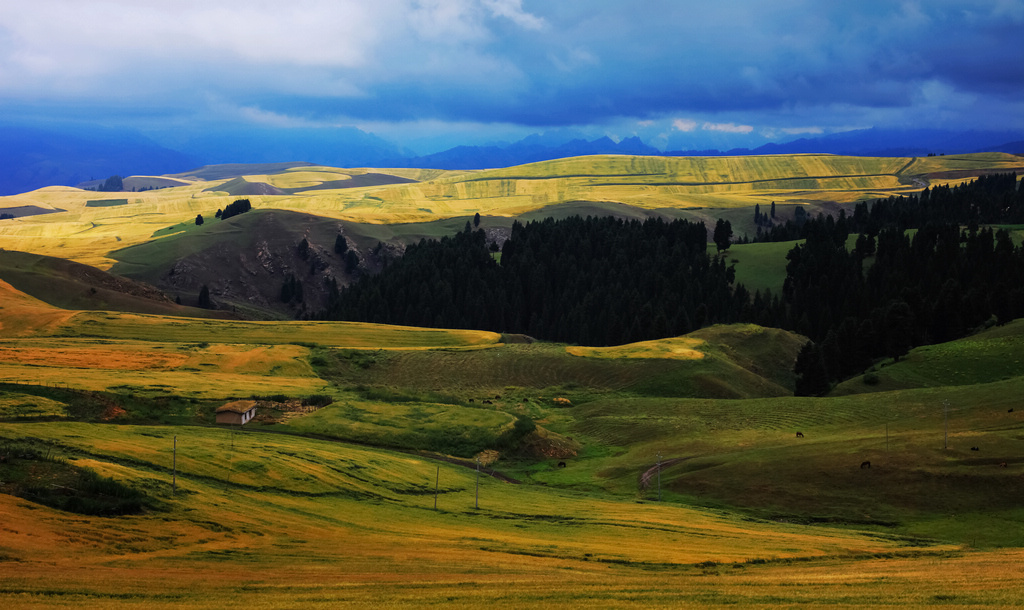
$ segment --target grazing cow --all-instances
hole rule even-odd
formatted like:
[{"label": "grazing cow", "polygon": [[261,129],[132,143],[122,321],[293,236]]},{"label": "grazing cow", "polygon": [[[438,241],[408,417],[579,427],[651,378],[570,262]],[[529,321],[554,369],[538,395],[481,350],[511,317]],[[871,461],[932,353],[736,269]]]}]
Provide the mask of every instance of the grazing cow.
[{"label": "grazing cow", "polygon": [[1002,462],[998,465],[1003,468],[1007,468],[1008,467],[1006,462]]},{"label": "grazing cow", "polygon": [[802,432],[798,431],[796,433],[796,437],[799,438],[804,438],[804,434]]},{"label": "grazing cow", "polygon": [[562,461],[560,461],[557,466],[560,468],[565,468],[566,466],[566,462]]},{"label": "grazing cow", "polygon": [[871,465],[870,461],[865,461],[861,463],[860,468],[863,469],[870,469]]},{"label": "grazing cow", "polygon": [[970,448],[971,451],[979,451],[979,447],[975,446]]},{"label": "grazing cow", "polygon": [[470,403],[474,403],[474,399],[473,398],[469,398],[471,399],[468,399],[469,404]]},{"label": "grazing cow", "polygon": [[482,404],[493,404],[492,401],[485,399],[482,402]]},{"label": "grazing cow", "polygon": [[1011,413],[1015,411],[1013,410],[1015,409],[1011,408],[1006,412]]},{"label": "grazing cow", "polygon": [[501,395],[495,395],[495,398],[496,400],[501,399]]}]

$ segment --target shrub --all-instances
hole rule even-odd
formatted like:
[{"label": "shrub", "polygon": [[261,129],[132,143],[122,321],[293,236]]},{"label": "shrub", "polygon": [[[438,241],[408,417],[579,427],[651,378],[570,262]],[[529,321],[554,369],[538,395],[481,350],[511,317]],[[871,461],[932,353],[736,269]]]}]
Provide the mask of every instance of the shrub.
[{"label": "shrub", "polygon": [[318,394],[316,395],[312,395],[302,398],[302,406],[308,406],[323,407],[333,403],[333,396]]}]

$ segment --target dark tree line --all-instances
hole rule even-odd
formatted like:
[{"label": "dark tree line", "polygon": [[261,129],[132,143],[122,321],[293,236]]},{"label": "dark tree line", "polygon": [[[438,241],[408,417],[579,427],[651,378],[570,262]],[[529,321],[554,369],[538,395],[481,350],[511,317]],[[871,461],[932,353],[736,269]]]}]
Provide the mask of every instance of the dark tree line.
[{"label": "dark tree line", "polygon": [[491,255],[483,231],[469,228],[454,236],[409,246],[404,256],[375,276],[365,276],[333,297],[323,316],[327,318],[438,327],[484,329],[525,334],[549,340],[592,345],[608,345],[682,334],[711,323],[735,321],[750,308],[750,296],[742,287],[732,288],[733,270],[707,252],[707,232],[703,223],[653,220],[642,222],[605,218],[574,218],[515,224],[502,250],[500,266]]},{"label": "dark tree line", "polygon": [[[961,337],[991,321],[1002,323],[1024,315],[1024,249],[1015,246],[1007,230],[979,227],[979,223],[1018,223],[1024,210],[1024,194],[1013,175],[986,177],[960,187],[927,189],[920,197],[890,198],[858,206],[852,219],[825,217],[806,222],[802,230],[806,241],[789,252],[783,296],[786,317],[777,324],[804,334],[813,341],[797,361],[798,393],[819,394],[828,390],[829,383],[860,373],[879,357],[901,358],[914,346],[948,341]],[[861,231],[851,252],[845,248],[850,229]]]},{"label": "dark tree line", "polygon": [[[749,292],[741,285],[733,285],[734,273],[723,257],[709,255],[704,223],[652,220],[643,222],[589,217],[515,224],[498,264],[488,250],[485,235],[470,224],[456,236],[415,244],[376,276],[365,275],[342,291],[334,291],[321,317],[431,327],[471,328],[528,334],[543,339],[590,345],[609,345],[682,334],[712,323],[742,321],[795,330],[811,339],[797,360],[798,394],[821,394],[835,381],[860,373],[880,357],[902,358],[913,346],[956,339],[993,320],[1001,323],[1024,315],[1024,249],[1015,246],[1008,232],[979,225],[1021,222],[1024,199],[1013,175],[987,177],[959,187],[934,187],[917,196],[884,199],[856,206],[854,214],[797,219],[803,241],[787,254],[787,276],[781,294]],[[849,236],[856,233],[855,247],[847,249]]]},{"label": "dark tree line", "polygon": [[842,211],[838,219],[819,214],[815,219],[809,219],[802,207],[796,209],[792,220],[765,228],[759,226],[756,236],[749,242],[769,242],[792,241],[806,238],[811,231],[821,230],[816,224],[831,222],[834,230],[848,234],[855,233],[875,237],[885,226],[905,230],[923,227],[927,222],[959,224],[964,226],[990,224],[1024,224],[1024,189],[1017,182],[1015,173],[983,175],[972,181],[955,186],[941,185],[926,188],[918,195],[901,196],[858,203],[849,217]]}]

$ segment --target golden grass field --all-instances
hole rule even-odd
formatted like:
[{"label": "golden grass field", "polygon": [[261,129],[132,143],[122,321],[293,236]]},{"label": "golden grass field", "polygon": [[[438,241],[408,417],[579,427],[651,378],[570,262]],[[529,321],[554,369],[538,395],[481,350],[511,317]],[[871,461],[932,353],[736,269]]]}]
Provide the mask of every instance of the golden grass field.
[{"label": "golden grass field", "polygon": [[[294,194],[246,196],[255,207],[298,211],[335,219],[381,224],[423,222],[479,214],[497,216],[516,216],[549,206],[574,202],[618,203],[646,210],[750,207],[756,204],[846,203],[919,191],[931,174],[938,183],[951,181],[940,174],[1024,170],[1024,159],[1008,154],[986,153],[929,158],[870,158],[823,155],[793,155],[733,157],[642,157],[607,155],[564,159],[495,170],[458,172],[434,170],[348,169],[298,166],[275,174],[244,176],[244,181],[297,190]],[[152,240],[166,228],[193,221],[197,213],[212,220],[215,212],[239,197],[217,189],[231,180],[204,180],[179,174],[185,186],[135,193],[96,193],[69,187],[49,187],[19,195],[0,198],[0,208],[32,205],[61,212],[15,219],[0,223],[0,247],[69,259],[106,269],[112,265],[111,251]],[[321,189],[313,188],[326,183],[343,182],[370,172],[412,179],[418,183]],[[88,207],[88,201],[124,197],[126,205]]]},{"label": "golden grass field", "polygon": [[[745,604],[763,606],[800,604],[868,607],[883,603],[913,606],[949,603],[1007,606],[1019,598],[1024,567],[1021,551],[970,552],[943,543],[909,547],[901,539],[819,526],[812,527],[740,519],[728,513],[504,483],[484,477],[477,510],[473,471],[402,454],[294,437],[203,428],[27,423],[0,425],[0,437],[31,436],[59,444],[69,452],[84,451],[75,461],[112,477],[140,481],[166,505],[160,512],[116,519],[73,516],[0,495],[4,534],[0,549],[4,569],[0,589],[6,607],[69,605],[85,607],[361,605],[406,607],[490,605],[503,608],[626,604],[667,607]],[[177,494],[170,495],[173,438],[177,443]],[[433,509],[435,479],[439,481],[438,510]]]},{"label": "golden grass field", "polygon": [[[654,502],[651,490],[634,492],[636,474],[650,465],[653,453],[703,452],[711,465],[750,453],[731,467],[746,481],[762,460],[785,465],[786,476],[800,477],[799,464],[815,462],[815,448],[855,453],[864,440],[848,431],[851,422],[876,420],[885,405],[865,395],[837,402],[825,413],[813,399],[631,401],[612,398],[583,407],[588,425],[573,432],[618,449],[564,469],[541,470],[522,486],[482,477],[478,509],[474,471],[417,455],[283,434],[194,426],[123,425],[67,421],[63,403],[12,390],[0,393],[0,414],[24,420],[0,424],[0,445],[32,438],[78,464],[143,489],[163,505],[142,515],[115,518],[72,515],[0,493],[0,601],[5,607],[304,606],[493,606],[498,608],[637,605],[645,607],[770,606],[1011,606],[1024,595],[1024,550],[1013,548],[982,550],[966,544],[864,528],[790,523],[683,503],[683,487],[697,484],[685,463],[665,469],[667,502]],[[497,335],[345,324],[281,323],[274,325],[98,312],[63,312],[6,288],[3,310],[57,321],[33,326],[16,320],[0,343],[0,370],[27,380],[90,389],[159,390],[206,399],[258,393],[308,394],[326,388],[308,364],[311,348],[292,339],[317,337],[325,345],[387,347],[409,355],[433,348],[466,354],[498,348]],[[576,358],[618,359],[728,357],[739,363],[782,339],[773,329],[739,325],[706,329],[685,337],[581,353]],[[421,409],[416,404],[362,404],[366,423],[383,432]],[[899,426],[915,426],[934,400],[932,394],[901,398]],[[810,444],[786,449],[777,438],[796,425],[814,436]],[[712,422],[703,447],[676,442]],[[508,414],[482,411],[481,426],[506,425]],[[332,406],[290,422],[331,422]],[[543,408],[544,424],[564,428],[558,409]],[[922,433],[901,438],[899,448],[928,443]],[[849,470],[840,463],[834,474],[812,474],[840,481]],[[1014,397],[1000,391],[999,413]],[[176,470],[176,494],[171,494],[172,462]]]},{"label": "golden grass field", "polygon": [[[883,372],[876,392],[851,379],[846,396],[818,399],[790,397],[792,362],[804,338],[752,325],[714,326],[681,337],[603,348],[539,344],[506,346],[498,333],[327,322],[257,322],[59,309],[0,282],[0,382],[14,382],[0,389],[0,450],[25,441],[146,492],[159,505],[138,516],[93,517],[67,513],[0,492],[0,607],[598,607],[1016,607],[1024,597],[1024,548],[1019,546],[1022,509],[1012,499],[1021,490],[1020,397],[1018,322],[962,342],[920,348]],[[925,181],[953,184],[972,172],[1024,170],[1019,156],[982,154],[923,158],[857,158],[820,155],[706,158],[598,156],[471,172],[303,167],[244,177],[293,194],[248,196],[253,205],[366,223],[405,223],[484,215],[511,216],[571,202],[619,203],[645,210],[748,207],[758,203],[842,203],[919,191]],[[107,268],[114,250],[194,229],[195,214],[209,218],[238,197],[220,189],[230,180],[180,175],[183,186],[140,193],[94,193],[58,186],[0,199],[0,208],[31,205],[64,211],[0,222],[0,247],[55,256]],[[401,431],[508,430],[519,415],[531,417],[573,456],[497,462],[524,484],[502,482],[474,470],[401,448]],[[248,425],[244,431],[204,425],[223,401],[258,395],[308,396],[329,394],[336,403],[278,424]],[[145,400],[158,409],[176,399],[189,408],[131,426],[118,413],[77,422],[71,391]],[[640,482],[658,455],[678,459],[664,468],[664,502]],[[331,189],[369,173],[394,175],[418,182]],[[952,400],[952,450],[937,448],[942,429],[936,404]],[[360,395],[361,384],[411,396],[389,401]],[[126,205],[86,206],[91,200],[126,198]]]},{"label": "golden grass field", "polygon": [[363,323],[217,321],[110,312],[75,312],[52,307],[18,291],[0,279],[0,381],[56,384],[93,391],[125,387],[161,393],[176,393],[196,397],[219,397],[285,393],[299,395],[314,394],[324,389],[326,383],[316,376],[307,361],[312,347],[318,345],[336,348],[415,350],[436,348],[453,349],[478,349],[499,344],[500,334],[483,331],[426,329]]}]

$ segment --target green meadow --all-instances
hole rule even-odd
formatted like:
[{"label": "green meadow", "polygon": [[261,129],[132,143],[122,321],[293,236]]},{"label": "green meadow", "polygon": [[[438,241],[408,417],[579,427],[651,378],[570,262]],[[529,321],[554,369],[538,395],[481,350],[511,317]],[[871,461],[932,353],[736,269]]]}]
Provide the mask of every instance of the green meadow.
[{"label": "green meadow", "polygon": [[[6,199],[8,204],[50,206],[64,211],[5,222],[0,228],[0,447],[0,601],[4,607],[487,607],[879,607],[1013,607],[1024,597],[1024,453],[1024,320],[982,329],[959,341],[916,348],[897,362],[882,360],[822,398],[794,397],[793,365],[805,337],[750,324],[712,326],[678,337],[605,347],[556,344],[492,332],[305,320],[261,321],[179,305],[120,274],[152,282],[189,253],[231,243],[251,247],[285,227],[329,244],[340,229],[357,249],[452,234],[480,212],[484,227],[498,235],[516,220],[578,214],[701,219],[711,226],[720,214],[751,225],[754,204],[827,210],[868,198],[918,191],[915,180],[942,180],[946,172],[1009,171],[1024,165],[1011,155],[987,154],[921,159],[865,159],[816,155],[676,159],[616,156],[568,159],[480,172],[330,168],[290,164],[208,168],[172,178],[179,186],[131,194],[123,204],[97,206],[89,192],[58,186]],[[790,243],[734,245],[725,255],[747,289],[780,292]],[[221,224],[213,215],[254,184],[269,185],[278,194],[250,196],[255,210]],[[234,400],[253,400],[257,417],[243,426],[216,424],[216,409]]]}]

